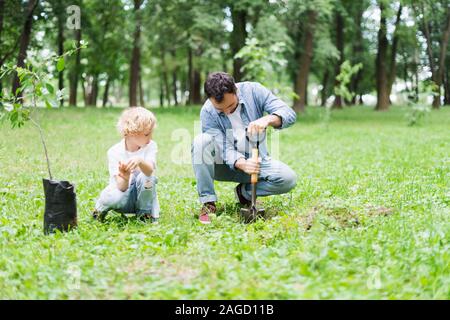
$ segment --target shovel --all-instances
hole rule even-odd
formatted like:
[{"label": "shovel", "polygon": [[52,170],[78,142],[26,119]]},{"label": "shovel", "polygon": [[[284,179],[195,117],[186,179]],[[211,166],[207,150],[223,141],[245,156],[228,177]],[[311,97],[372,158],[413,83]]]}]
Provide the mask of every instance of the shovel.
[{"label": "shovel", "polygon": [[[256,190],[258,179],[258,175],[259,174],[255,173],[251,175],[251,184],[252,188],[251,197],[251,206],[248,208],[241,208],[240,212],[243,219],[245,223],[251,223],[255,221],[260,217],[264,217],[265,210],[262,208],[256,208]],[[259,155],[259,134],[256,142],[256,146],[252,140],[252,159],[257,162]],[[246,135],[247,139],[250,141],[248,135]]]}]

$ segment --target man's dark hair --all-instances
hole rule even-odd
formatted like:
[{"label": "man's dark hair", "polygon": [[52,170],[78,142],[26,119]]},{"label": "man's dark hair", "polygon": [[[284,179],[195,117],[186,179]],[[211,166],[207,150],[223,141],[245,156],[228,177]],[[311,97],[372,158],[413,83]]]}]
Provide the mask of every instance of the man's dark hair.
[{"label": "man's dark hair", "polygon": [[225,72],[215,72],[209,74],[206,81],[204,85],[204,89],[206,94],[208,98],[214,97],[217,102],[222,102],[225,93],[236,93],[237,88],[233,77]]}]

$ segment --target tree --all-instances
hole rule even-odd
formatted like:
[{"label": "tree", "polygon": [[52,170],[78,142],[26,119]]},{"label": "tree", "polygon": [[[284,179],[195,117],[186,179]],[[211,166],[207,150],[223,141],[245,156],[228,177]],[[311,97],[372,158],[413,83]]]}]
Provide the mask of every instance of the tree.
[{"label": "tree", "polygon": [[[4,23],[4,18],[5,4],[4,0],[0,0],[0,47],[4,46],[3,45],[2,40],[3,27]],[[0,80],[0,95],[1,97],[2,87],[2,83]],[[3,57],[2,59],[1,57],[2,61],[0,62],[0,66],[3,65]]]},{"label": "tree", "polygon": [[[338,5],[336,7],[335,15],[336,37],[336,47],[339,52],[339,60],[335,67],[335,87],[337,87],[341,84],[337,78],[340,72],[340,67],[343,63],[345,59],[344,48],[345,41],[344,36],[344,26],[345,28],[344,11],[345,9]],[[342,97],[336,93],[333,105],[333,109],[342,109]]]},{"label": "tree", "polygon": [[435,1],[421,0],[412,2],[416,17],[420,25],[420,29],[426,40],[427,54],[429,61],[429,65],[432,75],[432,81],[436,84],[436,89],[433,101],[433,109],[439,109],[441,102],[441,87],[444,79],[446,54],[447,54],[447,48],[450,36],[450,4],[448,0],[437,0]]},{"label": "tree", "polygon": [[363,60],[366,55],[365,45],[363,35],[363,15],[368,6],[367,1],[359,1],[355,3],[353,2],[349,9],[350,13],[353,18],[351,22],[353,26],[354,33],[352,37],[352,43],[351,48],[352,56],[351,60],[352,64],[361,63],[364,65],[356,74],[352,79],[350,87],[355,94],[351,102],[352,104],[356,104],[356,97],[359,95],[361,98],[362,94],[360,90],[361,86],[360,84],[365,72],[361,71],[363,70],[365,64]]},{"label": "tree", "polygon": [[[64,45],[65,37],[64,33],[65,13],[65,2],[63,1],[52,2],[54,16],[56,17],[57,37],[57,51],[59,56],[62,56],[64,52]],[[58,74],[58,89],[63,91],[64,85],[64,70],[61,70]],[[64,102],[64,98],[60,100],[60,105],[63,106]]]},{"label": "tree", "polygon": [[[74,65],[70,71],[69,78],[69,105],[74,106],[78,105],[77,104],[77,100],[78,84],[81,67],[81,53],[77,52],[75,56],[75,61]],[[75,37],[75,42],[77,46],[81,46],[82,34],[81,29],[78,29],[74,31]]]},{"label": "tree", "polygon": [[[245,46],[245,42],[247,37],[246,25],[247,21],[247,11],[237,2],[230,4],[231,14],[231,18],[233,26],[233,30],[230,37],[230,42],[231,52],[233,57]],[[237,82],[241,81],[243,74],[242,70],[243,62],[241,58],[233,58],[233,76]]]},{"label": "tree", "polygon": [[[78,86],[79,80],[81,73],[81,52],[77,51],[74,57],[70,58],[68,62],[70,66],[68,71],[69,77],[69,106],[77,106],[77,100]],[[73,39],[75,46],[80,47],[82,42],[82,29],[78,28],[73,30]],[[73,3],[81,8],[83,5],[82,0],[74,0]],[[85,25],[84,20],[90,16],[85,14],[81,20],[81,26]],[[86,9],[83,7],[83,13]]]},{"label": "tree", "polygon": [[[398,37],[397,30],[401,20],[401,16],[403,8],[402,4],[400,2],[397,12],[395,24],[395,28],[393,36],[392,45],[390,45],[387,34],[388,3],[384,0],[379,0],[380,16],[380,26],[378,34],[378,51],[376,61],[376,73],[377,100],[376,111],[383,111],[388,110],[390,103],[390,95],[393,83],[396,76],[396,60],[398,45]],[[390,48],[390,57],[388,52]],[[389,67],[387,64],[389,60]]]},{"label": "tree", "polygon": [[[22,3],[17,1],[12,1],[0,0],[0,67],[7,63],[12,62],[12,58],[18,48],[22,31],[22,26],[24,17]],[[0,82],[0,93],[2,92],[3,86],[3,78]]]},{"label": "tree", "polygon": [[[32,29],[33,19],[33,15],[38,4],[40,0],[29,0],[25,12],[25,21],[20,39],[19,52],[17,60],[17,66],[23,68],[25,65],[25,61],[27,54],[27,50],[30,42]],[[19,76],[16,74],[13,79],[12,87],[12,91],[19,99],[22,95],[21,90],[18,90],[20,86]]]},{"label": "tree", "polygon": [[301,55],[299,61],[299,68],[296,79],[295,86],[295,92],[298,94],[299,98],[294,100],[294,110],[297,112],[304,112],[304,109],[307,103],[306,97],[307,93],[307,84],[312,58],[313,54],[313,50],[314,32],[317,16],[317,11],[309,10],[307,14],[307,24],[305,32],[304,51]]},{"label": "tree", "polygon": [[133,36],[133,47],[130,65],[129,95],[129,106],[137,106],[137,97],[138,85],[140,70],[140,59],[141,51],[140,47],[141,29],[141,11],[142,0],[134,0],[135,27],[135,30]]},{"label": "tree", "polygon": [[294,110],[297,112],[303,112],[307,103],[307,97],[308,81],[313,60],[315,57],[315,41],[318,35],[322,34],[329,35],[323,29],[325,25],[328,25],[332,16],[333,4],[333,0],[313,0],[303,1],[297,0],[288,2],[288,11],[287,15],[288,30],[290,30],[290,35],[294,44],[294,53],[290,63],[294,71],[292,77],[294,84],[294,91],[298,97],[294,99]]}]

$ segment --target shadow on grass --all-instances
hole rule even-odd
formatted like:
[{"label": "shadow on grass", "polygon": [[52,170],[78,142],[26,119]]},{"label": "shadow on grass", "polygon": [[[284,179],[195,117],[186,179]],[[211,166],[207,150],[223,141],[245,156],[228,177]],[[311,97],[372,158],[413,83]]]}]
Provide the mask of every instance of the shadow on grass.
[{"label": "shadow on grass", "polygon": [[150,219],[144,219],[136,214],[127,214],[119,213],[114,211],[110,211],[102,222],[96,221],[104,225],[113,225],[118,227],[119,228],[123,229],[128,226],[139,226],[152,225]]}]

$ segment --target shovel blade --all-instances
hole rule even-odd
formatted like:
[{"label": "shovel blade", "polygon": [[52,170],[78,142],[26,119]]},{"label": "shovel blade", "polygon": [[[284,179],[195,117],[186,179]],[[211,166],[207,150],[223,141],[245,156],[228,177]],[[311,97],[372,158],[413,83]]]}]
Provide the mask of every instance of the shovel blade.
[{"label": "shovel blade", "polygon": [[243,208],[240,210],[241,218],[244,222],[245,223],[250,223],[254,222],[259,218],[264,218],[265,211],[264,209],[250,208]]}]

